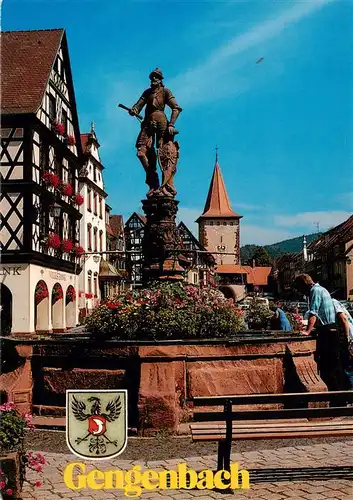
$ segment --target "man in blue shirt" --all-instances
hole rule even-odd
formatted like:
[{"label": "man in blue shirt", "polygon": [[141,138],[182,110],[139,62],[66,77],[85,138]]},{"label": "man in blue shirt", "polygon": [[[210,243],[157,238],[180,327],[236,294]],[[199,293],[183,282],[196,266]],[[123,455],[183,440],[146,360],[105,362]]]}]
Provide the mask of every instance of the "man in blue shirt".
[{"label": "man in blue shirt", "polygon": [[309,297],[309,315],[307,329],[301,333],[306,335],[310,335],[315,327],[317,333],[317,337],[315,357],[318,367],[319,374],[327,386],[329,390],[342,390],[346,385],[346,377],[343,368],[343,364],[340,337],[340,333],[337,328],[336,319],[336,312],[334,304],[330,294],[325,288],[314,282],[310,275],[306,274],[300,274],[295,278],[294,287],[301,293]]}]

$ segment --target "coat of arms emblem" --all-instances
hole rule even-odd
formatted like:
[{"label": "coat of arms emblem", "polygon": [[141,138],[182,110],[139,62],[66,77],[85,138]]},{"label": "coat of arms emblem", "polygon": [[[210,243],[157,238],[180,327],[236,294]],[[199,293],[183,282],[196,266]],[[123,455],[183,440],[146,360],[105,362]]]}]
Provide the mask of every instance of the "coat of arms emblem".
[{"label": "coat of arms emblem", "polygon": [[103,390],[99,391],[91,390],[66,390],[66,437],[68,446],[73,453],[81,458],[90,459],[106,459],[114,457],[122,453],[125,448],[127,441],[127,390]]}]

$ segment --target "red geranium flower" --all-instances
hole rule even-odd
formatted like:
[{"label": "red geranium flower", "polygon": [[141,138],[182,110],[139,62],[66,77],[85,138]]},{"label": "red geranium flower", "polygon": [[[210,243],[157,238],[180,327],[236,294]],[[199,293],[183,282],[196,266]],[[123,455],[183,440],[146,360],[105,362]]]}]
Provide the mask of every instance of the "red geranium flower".
[{"label": "red geranium flower", "polygon": [[45,171],[47,172],[44,172],[42,178],[45,183],[55,188],[57,188],[60,183],[60,179],[59,178],[55,173],[49,171]]},{"label": "red geranium flower", "polygon": [[63,184],[60,186],[60,190],[63,195],[68,196],[72,196],[73,192],[73,189],[71,185],[69,184]]},{"label": "red geranium flower", "polygon": [[72,248],[72,253],[77,257],[81,257],[84,252],[85,252],[82,246],[81,246],[77,244]]},{"label": "red geranium flower", "polygon": [[62,135],[65,133],[65,129],[64,125],[56,120],[55,119],[52,123],[52,127],[53,129],[57,134]]},{"label": "red geranium flower", "polygon": [[68,239],[64,239],[62,242],[62,251],[65,253],[70,253],[73,247],[73,243],[72,241]]},{"label": "red geranium flower", "polygon": [[75,145],[76,143],[76,141],[74,135],[68,135],[67,137],[67,141],[68,145]]},{"label": "red geranium flower", "polygon": [[52,248],[57,249],[60,247],[61,243],[59,235],[55,234],[52,234],[48,236],[47,245]]},{"label": "red geranium flower", "polygon": [[84,200],[84,197],[80,194],[76,194],[74,198],[74,203],[79,206],[83,204]]}]

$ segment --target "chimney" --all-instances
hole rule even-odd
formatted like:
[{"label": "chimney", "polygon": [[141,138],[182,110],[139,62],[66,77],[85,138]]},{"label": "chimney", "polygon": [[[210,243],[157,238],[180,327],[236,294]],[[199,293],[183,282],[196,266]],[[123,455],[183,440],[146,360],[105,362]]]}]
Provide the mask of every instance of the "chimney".
[{"label": "chimney", "polygon": [[256,266],[256,264],[255,259],[252,259],[252,267],[255,268]]}]

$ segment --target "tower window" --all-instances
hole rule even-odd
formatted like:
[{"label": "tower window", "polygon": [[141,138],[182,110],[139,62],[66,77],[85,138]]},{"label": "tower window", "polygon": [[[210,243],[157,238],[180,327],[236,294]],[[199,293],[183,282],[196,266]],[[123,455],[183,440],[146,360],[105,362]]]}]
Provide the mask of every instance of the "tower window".
[{"label": "tower window", "polygon": [[220,221],[217,221],[217,225],[220,225]]},{"label": "tower window", "polygon": [[210,226],[213,226],[213,221],[211,221],[209,222]]},{"label": "tower window", "polygon": [[227,225],[226,221],[224,221],[223,224],[225,227]]}]

